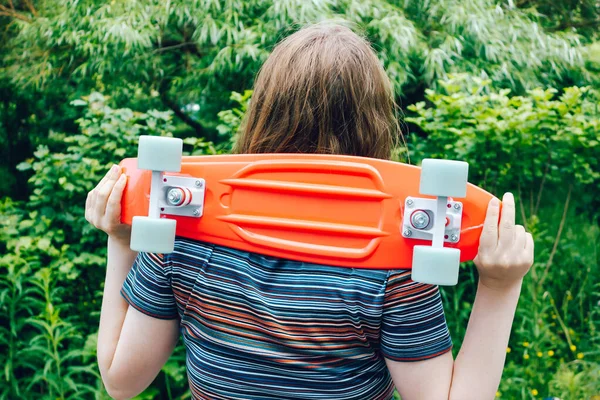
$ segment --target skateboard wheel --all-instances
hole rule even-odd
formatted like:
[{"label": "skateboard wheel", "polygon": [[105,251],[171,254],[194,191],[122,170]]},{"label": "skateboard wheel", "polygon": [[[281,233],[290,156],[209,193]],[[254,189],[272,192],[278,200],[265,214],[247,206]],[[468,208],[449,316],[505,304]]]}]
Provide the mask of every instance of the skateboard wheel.
[{"label": "skateboard wheel", "polygon": [[452,248],[435,248],[428,246],[415,246],[413,254],[412,276],[412,280],[416,282],[431,284],[436,285],[452,286],[457,284],[458,278],[460,259],[460,250]]},{"label": "skateboard wheel", "polygon": [[180,172],[182,159],[183,141],[177,138],[162,137],[156,136],[148,136],[144,135],[139,137],[138,152],[138,156],[137,160],[139,169],[169,172]]},{"label": "skateboard wheel", "polygon": [[176,226],[176,221],[169,219],[161,219],[138,216],[133,217],[130,247],[133,251],[155,253],[172,253],[174,249],[175,234]]},{"label": "skateboard wheel", "polygon": [[422,163],[420,183],[420,193],[426,195],[450,197],[457,197],[461,198],[466,197],[466,193],[468,174],[468,163],[460,161],[431,159],[424,159]]}]

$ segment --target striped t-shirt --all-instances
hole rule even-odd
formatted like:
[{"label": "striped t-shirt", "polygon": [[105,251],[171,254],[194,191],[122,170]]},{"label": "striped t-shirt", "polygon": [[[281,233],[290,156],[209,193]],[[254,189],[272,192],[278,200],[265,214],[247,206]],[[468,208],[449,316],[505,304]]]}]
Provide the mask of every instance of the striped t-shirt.
[{"label": "striped t-shirt", "polygon": [[409,271],[372,270],[326,266],[275,258],[185,239],[177,238],[174,252],[166,255],[139,253],[123,286],[122,293],[128,303],[143,313],[156,318],[180,320],[181,332],[187,351],[187,368],[190,387],[194,399],[268,399],[387,400],[392,398],[394,387],[383,357],[399,361],[415,361],[431,358],[449,351],[452,346],[438,287],[412,282]]}]

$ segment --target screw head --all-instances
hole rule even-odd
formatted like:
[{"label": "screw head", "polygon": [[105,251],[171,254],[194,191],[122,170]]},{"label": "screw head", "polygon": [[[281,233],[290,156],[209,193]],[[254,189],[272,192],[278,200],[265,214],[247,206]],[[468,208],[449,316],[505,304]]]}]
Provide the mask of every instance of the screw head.
[{"label": "screw head", "polygon": [[411,223],[414,228],[419,229],[423,229],[427,227],[429,225],[430,221],[430,216],[425,212],[421,210],[420,210],[413,212],[411,216]]},{"label": "screw head", "polygon": [[177,206],[181,204],[183,195],[181,189],[177,188],[172,188],[174,189],[170,189],[167,195],[167,199],[170,205]]},{"label": "screw head", "polygon": [[458,203],[455,203],[454,205],[454,209],[459,210],[461,207],[462,206]]},{"label": "screw head", "polygon": [[410,229],[406,229],[405,231],[404,229],[403,235],[406,237],[411,237],[412,235],[412,231]]},{"label": "screw head", "polygon": [[200,214],[200,210],[198,209],[194,209],[193,211],[193,215],[195,216],[199,216]]},{"label": "screw head", "polygon": [[406,204],[408,207],[412,207],[414,203],[414,202],[412,199],[408,199],[406,202]]},{"label": "screw head", "polygon": [[197,187],[201,187],[202,185],[202,181],[198,180],[195,181],[195,186]]},{"label": "screw head", "polygon": [[458,240],[458,236],[456,234],[452,234],[450,237],[450,240],[453,242],[457,242]]}]

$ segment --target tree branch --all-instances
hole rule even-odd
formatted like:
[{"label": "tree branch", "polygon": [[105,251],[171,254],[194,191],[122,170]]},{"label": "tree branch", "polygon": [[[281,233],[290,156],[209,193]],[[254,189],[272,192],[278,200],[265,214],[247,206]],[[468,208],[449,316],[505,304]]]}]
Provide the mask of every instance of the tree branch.
[{"label": "tree branch", "polygon": [[181,119],[185,123],[195,130],[197,135],[204,137],[205,135],[205,130],[203,126],[181,110],[177,103],[168,97],[167,93],[160,93],[161,101],[162,99],[163,104],[173,111],[175,115]]},{"label": "tree branch", "polygon": [[210,135],[208,131],[197,121],[181,110],[180,106],[176,103],[173,99],[169,98],[168,93],[170,85],[170,82],[163,80],[159,86],[159,92],[161,100],[165,106],[172,110],[175,115],[180,118],[183,122],[191,127],[196,132],[196,136],[201,137],[214,141],[214,135]]},{"label": "tree branch", "polygon": [[24,0],[25,3],[34,17],[37,17],[38,15],[36,10],[30,0]]},{"label": "tree branch", "polygon": [[562,23],[555,27],[549,28],[548,27],[548,31],[553,32],[560,31],[564,30],[568,28],[585,28],[589,27],[600,26],[600,19],[596,19],[594,20],[584,21],[577,23]]},{"label": "tree branch", "polygon": [[31,22],[31,19],[24,15],[17,12],[13,9],[7,8],[6,6],[0,5],[0,16],[6,16],[21,20],[27,22]]},{"label": "tree branch", "polygon": [[153,53],[157,53],[176,49],[184,47],[195,46],[195,42],[182,42],[184,43],[180,43],[172,45],[168,45],[160,47],[154,50],[153,49]]}]

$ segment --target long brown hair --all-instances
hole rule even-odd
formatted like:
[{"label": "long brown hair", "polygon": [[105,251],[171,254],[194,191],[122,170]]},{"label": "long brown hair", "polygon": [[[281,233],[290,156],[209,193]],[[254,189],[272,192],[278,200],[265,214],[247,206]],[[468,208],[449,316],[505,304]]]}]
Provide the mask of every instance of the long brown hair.
[{"label": "long brown hair", "polygon": [[253,95],[234,152],[239,153],[318,153],[350,155],[388,159],[400,133],[391,84],[369,43],[347,27],[330,24],[318,24],[299,30],[277,45],[262,67],[255,83]]}]

